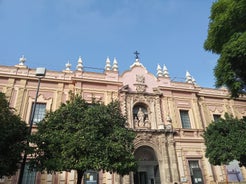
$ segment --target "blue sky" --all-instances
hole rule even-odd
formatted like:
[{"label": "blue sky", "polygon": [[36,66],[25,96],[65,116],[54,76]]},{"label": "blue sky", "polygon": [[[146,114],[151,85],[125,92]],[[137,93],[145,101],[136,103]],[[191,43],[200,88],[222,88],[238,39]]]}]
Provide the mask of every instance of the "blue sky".
[{"label": "blue sky", "polygon": [[109,57],[112,63],[114,56],[118,61],[120,73],[129,69],[130,65],[134,62],[134,50],[140,52],[139,56],[142,64],[146,67],[148,71],[156,75],[157,64],[166,65],[170,74],[171,79],[180,81],[184,80],[186,69],[195,78],[198,84],[203,87],[214,87],[214,82],[213,69],[216,63],[218,56],[204,50],[203,47],[204,40],[206,39],[211,5],[215,0],[20,0],[0,0],[0,21],[1,25],[0,34],[0,65],[5,65],[12,66],[18,63],[19,59],[23,54],[27,59],[26,64],[30,68],[45,67],[49,70],[61,71],[65,69],[65,65],[69,59],[72,66],[72,71],[76,68],[78,57],[81,56],[85,67],[91,67],[104,68],[106,58]]}]

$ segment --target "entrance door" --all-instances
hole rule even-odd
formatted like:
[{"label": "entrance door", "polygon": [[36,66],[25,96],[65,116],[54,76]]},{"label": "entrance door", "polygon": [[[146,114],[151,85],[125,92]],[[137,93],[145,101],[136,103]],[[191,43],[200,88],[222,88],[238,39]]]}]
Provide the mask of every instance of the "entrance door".
[{"label": "entrance door", "polygon": [[147,184],[148,179],[147,178],[147,172],[136,172],[134,175],[134,184]]},{"label": "entrance door", "polygon": [[138,159],[138,168],[137,172],[134,173],[134,184],[160,184],[160,175],[159,171],[158,162],[156,158],[154,150],[150,147],[146,146],[142,146],[135,151],[134,155],[136,159],[137,161]]}]

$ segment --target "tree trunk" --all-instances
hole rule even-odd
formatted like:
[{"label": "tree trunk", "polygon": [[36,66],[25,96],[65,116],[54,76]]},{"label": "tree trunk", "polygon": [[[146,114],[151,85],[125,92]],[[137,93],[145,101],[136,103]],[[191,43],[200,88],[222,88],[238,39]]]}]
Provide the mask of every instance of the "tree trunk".
[{"label": "tree trunk", "polygon": [[77,170],[77,184],[81,184],[84,172],[83,170]]}]

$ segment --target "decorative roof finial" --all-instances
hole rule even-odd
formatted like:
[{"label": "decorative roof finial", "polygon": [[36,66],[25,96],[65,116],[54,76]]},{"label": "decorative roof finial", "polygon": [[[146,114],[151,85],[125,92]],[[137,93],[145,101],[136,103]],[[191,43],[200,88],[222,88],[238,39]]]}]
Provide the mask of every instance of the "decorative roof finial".
[{"label": "decorative roof finial", "polygon": [[169,73],[167,68],[165,64],[164,63],[163,70],[163,76],[167,78],[169,77]]},{"label": "decorative roof finial", "polygon": [[20,63],[18,64],[21,66],[26,66],[24,64],[26,60],[26,59],[23,54],[22,56],[19,60]]},{"label": "decorative roof finial", "polygon": [[78,64],[77,65],[77,69],[78,71],[82,71],[83,69],[83,62],[81,56],[79,56],[79,58],[77,62]]},{"label": "decorative roof finial", "polygon": [[23,54],[21,58],[19,58],[19,64],[15,65],[15,67],[22,68],[27,68],[27,67],[24,63],[26,62],[26,58],[24,56]]},{"label": "decorative roof finial", "polygon": [[186,71],[186,82],[189,83],[193,83],[192,78],[192,77],[188,71]]},{"label": "decorative roof finial", "polygon": [[162,77],[162,70],[160,65],[158,63],[157,68],[157,77]]},{"label": "decorative roof finial", "polygon": [[192,75],[192,83],[195,84],[196,84],[196,81],[194,77]]},{"label": "decorative roof finial", "polygon": [[68,71],[72,70],[70,69],[71,67],[71,65],[68,59],[68,62],[65,64],[66,68],[65,70]]},{"label": "decorative roof finial", "polygon": [[110,60],[108,56],[106,60],[105,70],[109,71],[111,69]]},{"label": "decorative roof finial", "polygon": [[115,57],[114,59],[112,69],[114,71],[118,71],[118,63]]}]

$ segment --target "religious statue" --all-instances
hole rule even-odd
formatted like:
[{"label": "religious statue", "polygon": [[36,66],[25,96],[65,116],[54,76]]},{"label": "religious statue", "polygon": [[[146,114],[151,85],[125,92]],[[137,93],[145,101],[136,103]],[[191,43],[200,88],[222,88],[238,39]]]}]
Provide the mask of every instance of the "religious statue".
[{"label": "religious statue", "polygon": [[145,122],[145,126],[146,128],[150,128],[150,123],[148,119],[148,117],[146,117]]},{"label": "religious statue", "polygon": [[142,107],[138,107],[137,114],[134,115],[134,117],[133,121],[136,128],[146,129],[150,129],[151,128],[151,124],[148,118],[148,116],[145,108],[144,110]]},{"label": "religious statue", "polygon": [[139,123],[139,127],[143,127],[144,125],[144,112],[143,112],[141,107],[140,107],[137,114],[138,119]]},{"label": "religious statue", "polygon": [[138,127],[138,120],[137,116],[135,116],[134,121],[135,126]]}]

